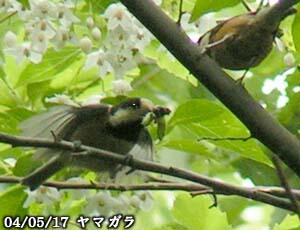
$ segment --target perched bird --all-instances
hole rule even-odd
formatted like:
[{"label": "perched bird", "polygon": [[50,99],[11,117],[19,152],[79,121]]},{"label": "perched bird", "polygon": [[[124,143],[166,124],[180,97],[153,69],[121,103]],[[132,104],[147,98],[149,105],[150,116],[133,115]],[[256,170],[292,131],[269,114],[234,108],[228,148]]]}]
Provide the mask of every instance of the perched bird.
[{"label": "perched bird", "polygon": [[[139,159],[152,160],[152,139],[143,122],[147,114],[152,114],[152,120],[161,120],[163,116],[169,114],[170,110],[164,107],[156,106],[150,101],[146,99],[136,98],[130,98],[114,106],[103,104],[92,105],[80,107],[64,106],[57,106],[50,109],[49,111],[33,117],[21,123],[20,127],[24,136],[50,138],[54,136],[56,140],[78,141],[82,144],[125,155],[129,155]],[[71,154],[67,151],[48,149],[39,149],[35,156],[38,160],[43,158],[47,160],[45,164],[38,168],[22,180],[22,184],[29,186],[31,190],[35,189],[46,180],[61,169],[67,166],[75,166],[92,170],[98,172],[108,172],[113,179],[123,166],[109,161],[104,161],[95,157]]]},{"label": "perched bird", "polygon": [[274,6],[264,7],[256,12],[250,12],[242,15],[236,16],[222,22],[199,38],[198,43],[203,50],[207,54],[218,63],[221,67],[232,70],[247,70],[260,64],[265,59],[272,49],[274,38],[278,33],[280,22],[289,15],[295,13],[295,8],[290,8],[284,11],[277,3]]}]

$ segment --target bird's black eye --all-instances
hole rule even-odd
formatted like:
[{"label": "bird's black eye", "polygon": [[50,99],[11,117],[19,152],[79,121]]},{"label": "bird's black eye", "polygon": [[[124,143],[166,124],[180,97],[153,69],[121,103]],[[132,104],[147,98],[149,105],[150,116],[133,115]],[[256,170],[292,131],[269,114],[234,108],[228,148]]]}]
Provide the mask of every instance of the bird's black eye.
[{"label": "bird's black eye", "polygon": [[139,107],[137,103],[132,103],[128,106],[133,109],[138,109],[138,107]]}]

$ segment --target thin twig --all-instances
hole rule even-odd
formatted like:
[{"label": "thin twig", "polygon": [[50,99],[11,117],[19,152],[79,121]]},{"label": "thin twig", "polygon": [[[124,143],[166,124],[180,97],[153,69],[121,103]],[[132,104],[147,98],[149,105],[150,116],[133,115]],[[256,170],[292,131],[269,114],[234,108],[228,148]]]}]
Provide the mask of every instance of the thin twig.
[{"label": "thin twig", "polygon": [[276,155],[273,155],[272,158],[273,164],[275,165],[278,177],[282,186],[286,191],[286,193],[291,201],[291,202],[294,207],[299,218],[300,220],[300,208],[297,199],[291,190],[290,186],[286,177],[283,171],[280,160]]},{"label": "thin twig", "polygon": [[252,9],[251,8],[245,0],[242,0],[242,4],[246,9],[248,12],[252,12]]},{"label": "thin twig", "polygon": [[177,21],[177,25],[179,25],[180,27],[181,23],[182,15],[184,14],[183,9],[183,0],[179,0],[179,13]]},{"label": "thin twig", "polygon": [[18,12],[16,11],[10,13],[4,17],[0,19],[0,25],[2,23],[13,16]]},{"label": "thin twig", "polygon": [[198,138],[198,141],[208,140],[215,141],[247,141],[252,138],[254,137],[251,136],[247,136],[249,137],[204,137]]}]

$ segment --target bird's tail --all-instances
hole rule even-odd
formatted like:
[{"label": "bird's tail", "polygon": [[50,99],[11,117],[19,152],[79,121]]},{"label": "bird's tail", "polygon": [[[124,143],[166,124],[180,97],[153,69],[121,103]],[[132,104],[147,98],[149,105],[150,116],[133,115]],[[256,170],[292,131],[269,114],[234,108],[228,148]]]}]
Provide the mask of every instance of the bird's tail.
[{"label": "bird's tail", "polygon": [[[286,3],[292,1],[279,1],[278,3],[273,5],[273,6],[263,8],[259,10],[256,16],[257,25],[259,25],[262,27],[271,31],[273,31],[277,30],[278,26],[279,26],[280,22],[288,16],[296,13],[297,12],[292,3],[288,4]],[[298,2],[299,0],[295,1]]]},{"label": "bird's tail", "polygon": [[45,181],[53,175],[60,170],[66,165],[66,161],[59,156],[58,156],[51,159],[45,164],[38,168],[30,174],[24,178],[22,179],[21,183],[27,186],[31,189],[29,190],[34,190],[37,188]]}]

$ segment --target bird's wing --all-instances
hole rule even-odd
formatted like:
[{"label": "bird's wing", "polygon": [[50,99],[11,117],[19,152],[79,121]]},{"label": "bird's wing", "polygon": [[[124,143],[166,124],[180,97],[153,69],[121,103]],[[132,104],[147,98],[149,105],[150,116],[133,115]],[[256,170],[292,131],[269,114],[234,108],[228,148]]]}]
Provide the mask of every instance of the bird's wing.
[{"label": "bird's wing", "polygon": [[47,138],[51,138],[52,134],[51,135],[51,130],[55,135],[59,135],[59,134],[62,128],[63,127],[71,121],[73,117],[74,117],[72,111],[71,113],[72,107],[68,106],[56,106],[54,107],[53,107],[48,111],[34,116],[22,122],[19,126],[22,132],[21,135],[23,136],[30,137]]},{"label": "bird's wing", "polygon": [[[54,106],[48,111],[34,116],[22,122],[19,126],[22,132],[21,133],[22,136],[31,137],[45,138],[50,139],[54,138],[53,134],[59,140],[64,138],[64,134],[63,130],[66,129],[74,118],[74,114],[72,112],[73,107],[69,106]],[[36,150],[35,159],[43,160],[47,160],[63,152],[55,149],[40,148]]]},{"label": "bird's wing", "polygon": [[[22,131],[21,135],[28,137],[33,137],[54,139],[53,134],[58,141],[63,139],[68,140],[69,138],[76,129],[78,122],[82,123],[90,120],[93,116],[97,116],[101,117],[104,113],[108,111],[108,106],[104,105],[91,105],[78,108],[70,106],[56,106],[49,109],[49,111],[39,114],[28,119],[22,122],[19,127]],[[36,158],[40,158],[48,159],[55,155],[63,152],[59,150],[39,148],[36,154]]]}]

